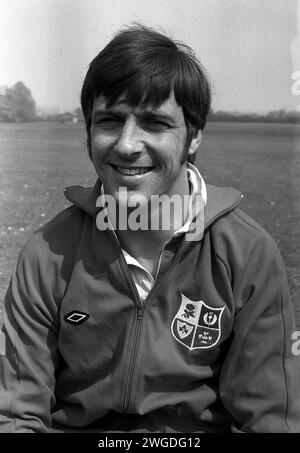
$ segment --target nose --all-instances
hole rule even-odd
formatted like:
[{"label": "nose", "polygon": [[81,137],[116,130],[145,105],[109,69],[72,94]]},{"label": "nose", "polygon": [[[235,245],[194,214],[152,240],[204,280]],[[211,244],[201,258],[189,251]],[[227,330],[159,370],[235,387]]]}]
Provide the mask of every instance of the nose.
[{"label": "nose", "polygon": [[122,127],[120,131],[119,135],[115,144],[115,151],[122,157],[129,157],[133,156],[142,152],[144,148],[142,137],[142,132],[140,128],[136,122],[135,118],[127,118]]}]

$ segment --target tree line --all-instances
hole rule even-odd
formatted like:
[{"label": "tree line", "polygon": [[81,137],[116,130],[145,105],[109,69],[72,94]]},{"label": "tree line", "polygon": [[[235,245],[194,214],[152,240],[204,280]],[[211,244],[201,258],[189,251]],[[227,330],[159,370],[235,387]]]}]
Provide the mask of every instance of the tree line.
[{"label": "tree line", "polygon": [[[31,91],[27,88],[23,82],[19,81],[10,88],[6,87],[0,87],[0,122],[19,122],[42,121],[71,121],[75,119],[76,121],[83,121],[83,117],[81,108],[77,108],[72,112],[66,112],[62,114],[42,115],[38,115],[36,111],[36,104],[32,96]],[[271,111],[266,114],[246,113],[222,111],[215,111],[211,110],[208,116],[208,122],[267,122],[290,123],[296,123],[300,124],[300,112],[294,111],[287,111],[282,109],[275,111]]]},{"label": "tree line", "polygon": [[282,109],[280,110],[271,111],[265,114],[249,113],[232,112],[224,111],[217,111],[215,112],[211,110],[208,116],[208,121],[215,122],[249,122],[280,123],[287,123],[300,124],[300,112],[294,111],[287,111]]}]

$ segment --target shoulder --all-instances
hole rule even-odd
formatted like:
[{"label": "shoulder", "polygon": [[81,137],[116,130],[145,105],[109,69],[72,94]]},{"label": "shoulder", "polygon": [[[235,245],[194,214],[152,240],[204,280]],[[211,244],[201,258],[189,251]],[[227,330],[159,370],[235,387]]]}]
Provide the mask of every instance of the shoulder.
[{"label": "shoulder", "polygon": [[236,208],[231,211],[221,216],[212,224],[210,228],[213,236],[234,241],[244,242],[245,241],[253,243],[258,241],[266,242],[271,246],[277,248],[277,245],[272,237],[259,223],[249,216],[239,208]]},{"label": "shoulder", "polygon": [[289,288],[284,261],[276,243],[269,233],[253,219],[239,209],[235,209],[217,220],[212,227],[210,236],[212,245],[213,254],[218,262],[221,262],[225,269],[232,288],[236,313],[250,300],[257,301],[258,306],[270,306],[273,313],[281,313],[282,307],[292,313],[290,301]]},{"label": "shoulder", "polygon": [[19,263],[23,261],[30,264],[33,264],[38,261],[44,268],[46,260],[55,261],[59,261],[68,256],[73,256],[76,251],[76,245],[80,238],[81,234],[87,215],[81,210],[75,206],[71,206],[58,214],[48,222],[32,234],[25,244],[19,256]]},{"label": "shoulder", "polygon": [[211,239],[216,253],[227,263],[244,267],[252,264],[257,270],[261,267],[272,262],[277,264],[277,268],[283,268],[284,266],[281,254],[275,241],[269,233],[258,223],[240,209],[236,208],[218,219],[211,225],[210,232]]},{"label": "shoulder", "polygon": [[54,300],[59,301],[63,296],[66,287],[71,277],[75,265],[83,229],[88,216],[81,210],[75,206],[71,206],[60,213],[31,235],[21,251],[12,275],[12,287],[14,292],[21,290],[23,295],[28,294],[28,299],[32,300],[39,295],[51,305],[50,301]]},{"label": "shoulder", "polygon": [[272,247],[277,247],[274,241],[268,232],[258,223],[239,208],[240,204],[243,199],[243,195],[238,191],[232,187],[226,188],[208,185],[208,205],[204,213],[205,219],[205,224],[211,236],[217,241],[223,240],[232,244],[244,244],[242,243],[252,244],[258,241],[266,242]]}]

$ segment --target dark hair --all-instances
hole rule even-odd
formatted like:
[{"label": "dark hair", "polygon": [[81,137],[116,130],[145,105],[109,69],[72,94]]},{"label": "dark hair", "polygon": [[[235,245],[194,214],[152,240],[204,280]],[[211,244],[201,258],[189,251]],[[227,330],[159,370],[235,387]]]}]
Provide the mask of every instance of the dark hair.
[{"label": "dark hair", "polygon": [[168,99],[173,89],[176,102],[182,108],[188,132],[188,141],[190,142],[197,131],[204,128],[211,101],[211,92],[209,80],[205,70],[194,54],[191,48],[182,43],[173,40],[161,33],[151,28],[141,25],[135,25],[120,31],[92,61],[86,74],[81,93],[81,105],[86,125],[88,150],[91,156],[90,143],[90,131],[93,105],[94,99],[101,95],[108,99],[108,106],[113,105],[122,94],[125,101],[134,106],[141,105],[157,108]]}]

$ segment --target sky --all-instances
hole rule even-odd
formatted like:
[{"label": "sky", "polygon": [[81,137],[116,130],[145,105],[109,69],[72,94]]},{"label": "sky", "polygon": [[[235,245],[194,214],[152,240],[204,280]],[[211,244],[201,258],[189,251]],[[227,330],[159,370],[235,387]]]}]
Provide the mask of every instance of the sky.
[{"label": "sky", "polygon": [[30,90],[38,107],[44,110],[70,111],[79,106],[80,90],[90,61],[109,41],[120,28],[135,21],[160,28],[172,37],[184,42],[193,48],[197,56],[207,69],[212,81],[214,110],[222,110],[263,113],[274,109],[300,110],[300,95],[292,94],[293,74],[300,69],[300,1],[294,0],[0,0],[0,85],[11,86],[21,79]]}]

